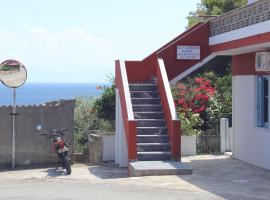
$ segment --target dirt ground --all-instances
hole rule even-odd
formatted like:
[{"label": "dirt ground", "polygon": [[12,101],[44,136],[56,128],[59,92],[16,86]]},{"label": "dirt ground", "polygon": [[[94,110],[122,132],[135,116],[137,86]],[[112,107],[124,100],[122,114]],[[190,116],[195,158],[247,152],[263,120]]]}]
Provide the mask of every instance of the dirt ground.
[{"label": "dirt ground", "polygon": [[180,176],[162,176],[140,177],[128,177],[127,168],[119,168],[111,164],[105,164],[101,166],[91,166],[80,164],[72,165],[72,175],[65,175],[62,170],[55,171],[51,168],[26,170],[8,171],[0,172],[0,199],[6,200],[25,199],[29,200],[34,199],[44,199],[67,200],[74,199],[78,200],[91,199],[115,199],[119,200],[124,199],[145,200],[154,199],[187,200],[191,199],[210,200],[214,199],[257,200],[270,200],[270,171],[266,170],[226,156],[203,155],[184,158],[183,160],[190,163],[193,167],[193,174]]}]

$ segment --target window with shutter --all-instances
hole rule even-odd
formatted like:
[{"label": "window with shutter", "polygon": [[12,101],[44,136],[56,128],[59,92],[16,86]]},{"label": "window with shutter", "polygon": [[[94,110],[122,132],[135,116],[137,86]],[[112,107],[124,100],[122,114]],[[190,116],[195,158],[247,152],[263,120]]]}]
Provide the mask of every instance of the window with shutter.
[{"label": "window with shutter", "polygon": [[263,127],[268,128],[269,124],[269,102],[268,98],[269,90],[269,82],[268,78],[263,76],[259,76],[258,78],[257,76],[257,126],[259,127]]}]

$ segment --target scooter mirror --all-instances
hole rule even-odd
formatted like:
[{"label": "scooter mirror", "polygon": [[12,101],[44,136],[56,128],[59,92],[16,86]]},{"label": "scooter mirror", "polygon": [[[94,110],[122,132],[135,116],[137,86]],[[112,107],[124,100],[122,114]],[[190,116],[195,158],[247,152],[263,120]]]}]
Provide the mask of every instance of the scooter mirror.
[{"label": "scooter mirror", "polygon": [[36,127],[38,131],[42,130],[42,126],[41,125],[37,125],[37,127]]}]

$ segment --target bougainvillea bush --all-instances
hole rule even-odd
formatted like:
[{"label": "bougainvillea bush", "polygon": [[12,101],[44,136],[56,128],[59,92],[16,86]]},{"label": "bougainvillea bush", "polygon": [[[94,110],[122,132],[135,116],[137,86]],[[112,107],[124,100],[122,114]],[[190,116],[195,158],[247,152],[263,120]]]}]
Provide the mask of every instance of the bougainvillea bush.
[{"label": "bougainvillea bush", "polygon": [[188,135],[199,135],[203,132],[210,130],[214,130],[215,133],[219,126],[219,119],[225,115],[224,113],[231,114],[231,79],[227,77],[218,78],[214,73],[209,72],[201,75],[197,77],[189,78],[182,82],[179,82],[172,88],[175,104],[179,118],[180,118],[182,125],[183,134]]}]

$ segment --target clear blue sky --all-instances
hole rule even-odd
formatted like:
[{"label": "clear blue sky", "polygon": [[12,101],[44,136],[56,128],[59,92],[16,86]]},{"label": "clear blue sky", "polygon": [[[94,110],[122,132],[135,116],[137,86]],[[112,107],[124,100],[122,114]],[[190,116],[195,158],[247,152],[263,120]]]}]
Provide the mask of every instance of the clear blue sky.
[{"label": "clear blue sky", "polygon": [[165,43],[185,30],[187,23],[186,17],[190,11],[196,9],[196,4],[200,2],[199,0],[113,0],[42,0],[4,0],[0,2],[1,9],[0,16],[0,61],[10,58],[14,58],[19,60],[24,63],[28,70],[28,82],[102,82],[106,81],[106,74],[114,73],[114,60],[118,58],[128,60],[140,60]]}]

